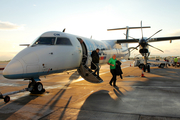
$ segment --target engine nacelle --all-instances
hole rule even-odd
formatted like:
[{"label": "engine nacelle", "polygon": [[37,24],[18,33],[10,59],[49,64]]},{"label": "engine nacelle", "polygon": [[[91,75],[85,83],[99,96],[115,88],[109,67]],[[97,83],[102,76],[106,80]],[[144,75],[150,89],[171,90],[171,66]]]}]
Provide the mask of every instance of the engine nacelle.
[{"label": "engine nacelle", "polygon": [[142,54],[143,53],[149,53],[149,50],[147,49],[141,49],[138,51]]},{"label": "engine nacelle", "polygon": [[146,55],[149,56],[150,54],[150,53],[148,49],[140,49],[139,51],[143,57],[144,56]]}]

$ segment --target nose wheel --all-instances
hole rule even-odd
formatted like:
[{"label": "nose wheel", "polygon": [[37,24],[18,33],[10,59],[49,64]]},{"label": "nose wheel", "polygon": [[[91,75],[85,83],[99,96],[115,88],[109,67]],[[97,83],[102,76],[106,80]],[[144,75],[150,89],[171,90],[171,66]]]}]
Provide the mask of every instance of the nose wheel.
[{"label": "nose wheel", "polygon": [[44,90],[42,83],[40,82],[31,81],[33,82],[29,83],[28,87],[30,92],[34,94],[40,94],[44,92],[45,92],[45,88]]}]

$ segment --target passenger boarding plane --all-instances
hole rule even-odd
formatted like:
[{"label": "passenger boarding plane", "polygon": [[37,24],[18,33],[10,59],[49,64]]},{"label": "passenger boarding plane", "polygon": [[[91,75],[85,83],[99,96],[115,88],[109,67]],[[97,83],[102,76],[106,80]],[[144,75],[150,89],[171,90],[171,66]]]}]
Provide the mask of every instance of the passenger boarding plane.
[{"label": "passenger boarding plane", "polygon": [[[143,29],[142,25],[141,27],[129,27],[123,28],[127,30],[126,35],[126,40],[105,40],[99,41],[65,33],[64,31],[62,32],[52,31],[43,33],[41,36],[26,48],[17,54],[9,63],[5,68],[3,72],[3,77],[10,79],[22,79],[31,81],[28,86],[30,93],[39,93],[44,91],[43,85],[40,81],[39,77],[49,75],[47,74],[57,73],[65,71],[74,69],[78,69],[79,74],[86,80],[90,82],[97,83],[101,83],[102,80],[93,75],[91,69],[87,66],[90,66],[91,62],[91,52],[97,48],[101,49],[100,50],[100,64],[104,64],[108,62],[114,53],[119,59],[127,59],[130,55],[130,48],[128,48],[128,43],[135,42],[144,42],[141,40],[128,40],[128,30],[130,29],[139,28]],[[164,36],[160,41],[167,40]],[[169,41],[173,37],[168,37]],[[179,37],[173,39],[180,39],[180,35]],[[153,40],[159,40],[154,38]],[[143,45],[142,48],[143,50]]]}]

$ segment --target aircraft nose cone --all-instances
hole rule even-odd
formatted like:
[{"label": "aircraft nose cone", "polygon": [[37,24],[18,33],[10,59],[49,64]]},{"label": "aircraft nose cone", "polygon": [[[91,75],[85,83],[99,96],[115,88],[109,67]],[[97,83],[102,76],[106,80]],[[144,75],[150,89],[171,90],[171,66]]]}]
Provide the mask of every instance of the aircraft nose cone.
[{"label": "aircraft nose cone", "polygon": [[3,71],[3,76],[6,78],[12,79],[16,79],[22,76],[23,74],[23,70],[24,72],[22,64],[17,60],[12,60],[5,68]]}]

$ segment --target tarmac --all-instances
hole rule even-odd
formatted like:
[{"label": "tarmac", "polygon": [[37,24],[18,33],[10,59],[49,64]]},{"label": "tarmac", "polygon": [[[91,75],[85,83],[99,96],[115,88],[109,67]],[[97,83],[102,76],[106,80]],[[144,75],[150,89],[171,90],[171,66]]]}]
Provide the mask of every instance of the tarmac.
[{"label": "tarmac", "polygon": [[[43,84],[46,91],[42,94],[30,94],[28,91],[12,95],[10,95],[11,101],[5,104],[3,99],[0,99],[0,120],[12,120],[16,119],[21,120],[21,119],[34,120],[38,119],[43,120],[47,120],[51,119],[56,120],[180,120],[180,81],[179,77],[180,73],[180,68],[176,68],[172,67],[165,68],[151,67],[151,73],[144,73],[145,77],[141,77],[142,70],[137,67],[130,67],[130,63],[132,66],[132,61],[127,61],[122,63],[123,79],[121,79],[118,75],[117,80],[117,87],[110,86],[109,82],[112,76],[109,70],[109,66],[105,65],[101,66],[100,77],[105,81],[102,83],[96,84],[88,82],[79,76],[76,70],[55,74],[49,75],[41,78]],[[28,86],[29,81],[17,80],[8,80],[2,76],[2,71],[0,71],[0,92],[4,94],[5,93],[14,91],[22,89]],[[0,63],[0,69],[7,64],[8,63]]]}]

